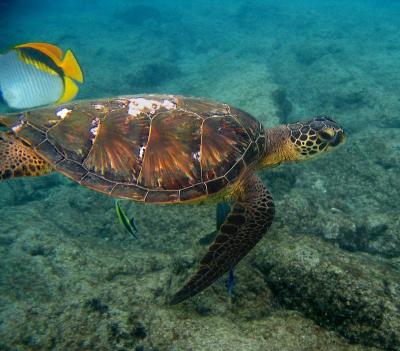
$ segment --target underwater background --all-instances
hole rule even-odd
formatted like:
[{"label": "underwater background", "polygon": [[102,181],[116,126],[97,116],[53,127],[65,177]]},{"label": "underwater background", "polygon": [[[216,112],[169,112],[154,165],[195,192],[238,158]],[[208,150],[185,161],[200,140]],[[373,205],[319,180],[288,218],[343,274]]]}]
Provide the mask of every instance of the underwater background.
[{"label": "underwater background", "polygon": [[0,50],[5,51],[16,44],[35,41],[49,42],[73,50],[85,74],[85,82],[80,89],[79,98],[98,98],[122,94],[161,93],[200,96],[232,104],[254,115],[268,127],[323,114],[333,116],[347,131],[347,143],[335,152],[312,162],[286,165],[261,172],[262,178],[274,196],[277,214],[271,230],[256,248],[235,269],[236,282],[232,297],[226,293],[226,276],[199,295],[177,306],[168,305],[169,298],[181,287],[206,251],[203,238],[215,229],[215,206],[159,206],[120,202],[125,211],[136,218],[139,234],[138,241],[124,231],[118,223],[113,199],[86,189],[57,174],[36,178],[14,179],[0,184],[0,350],[133,350],[137,351],[192,350],[400,350],[400,21],[400,3],[394,0],[332,1],[210,1],[71,1],[0,0]]}]

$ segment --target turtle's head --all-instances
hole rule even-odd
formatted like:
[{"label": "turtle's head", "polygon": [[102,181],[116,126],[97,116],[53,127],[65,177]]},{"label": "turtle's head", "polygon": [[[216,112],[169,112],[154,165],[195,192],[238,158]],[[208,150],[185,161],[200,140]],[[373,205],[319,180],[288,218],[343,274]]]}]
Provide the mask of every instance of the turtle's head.
[{"label": "turtle's head", "polygon": [[345,135],[342,127],[334,121],[328,117],[316,117],[306,122],[289,124],[287,127],[290,131],[290,141],[295,151],[299,154],[298,159],[299,160],[307,159],[328,151],[343,143],[345,139]]},{"label": "turtle's head", "polygon": [[335,148],[344,142],[345,138],[345,134],[342,127],[330,118],[324,116],[317,117],[305,122],[298,122],[278,127],[267,131],[266,140],[267,138],[266,155],[262,162],[262,166],[273,166],[285,161],[300,161],[310,159],[329,151]]}]

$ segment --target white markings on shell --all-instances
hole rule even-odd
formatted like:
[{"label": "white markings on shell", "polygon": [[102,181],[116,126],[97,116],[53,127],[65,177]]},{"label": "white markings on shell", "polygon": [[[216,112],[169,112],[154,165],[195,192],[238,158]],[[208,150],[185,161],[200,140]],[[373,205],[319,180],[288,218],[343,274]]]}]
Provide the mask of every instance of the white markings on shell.
[{"label": "white markings on shell", "polygon": [[56,113],[57,117],[60,117],[58,118],[63,119],[67,117],[67,116],[73,111],[66,108],[63,108],[59,110]]},{"label": "white markings on shell", "polygon": [[164,100],[162,106],[163,104],[163,107],[169,110],[176,109],[176,104],[173,102],[168,100]]},{"label": "white markings on shell", "polygon": [[11,128],[14,133],[18,133],[21,129],[23,125],[23,123],[20,123],[16,125]]},{"label": "white markings on shell", "polygon": [[14,133],[18,133],[26,123],[26,122],[24,114],[20,114],[18,117],[18,122],[15,123],[11,128]]},{"label": "white markings on shell", "polygon": [[103,110],[105,108],[103,104],[94,104],[93,107],[97,110]]},{"label": "white markings on shell", "polygon": [[200,161],[200,157],[201,157],[200,151],[196,151],[198,152],[192,153],[192,156],[195,160]]},{"label": "white markings on shell", "polygon": [[144,152],[146,148],[145,146],[141,146],[139,151],[139,155],[140,159],[143,159],[144,153]]},{"label": "white markings on shell", "polygon": [[176,102],[165,99],[161,102],[160,101],[142,98],[137,98],[129,99],[128,114],[135,117],[143,113],[148,113],[153,116],[160,108],[164,108],[170,110],[176,109]]},{"label": "white markings on shell", "polygon": [[100,119],[96,117],[93,121],[92,119],[90,132],[91,140],[92,144],[93,144],[98,133],[98,129],[100,124]]}]

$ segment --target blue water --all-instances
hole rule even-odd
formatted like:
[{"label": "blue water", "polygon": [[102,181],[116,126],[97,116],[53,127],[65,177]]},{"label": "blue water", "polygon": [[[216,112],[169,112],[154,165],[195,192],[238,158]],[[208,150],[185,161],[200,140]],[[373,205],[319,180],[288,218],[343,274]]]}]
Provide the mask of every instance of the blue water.
[{"label": "blue water", "polygon": [[[390,350],[400,350],[400,318],[382,312],[375,322],[366,321],[357,314],[360,309],[373,316],[373,306],[400,306],[399,270],[400,260],[400,114],[400,24],[400,3],[396,1],[238,1],[75,1],[0,1],[0,50],[4,51],[18,43],[38,41],[54,43],[63,49],[72,48],[86,76],[78,97],[84,99],[143,93],[165,93],[204,97],[234,105],[251,113],[267,127],[323,114],[332,116],[343,125],[348,136],[346,144],[334,153],[310,163],[288,165],[260,173],[276,199],[277,215],[270,237],[291,236],[293,243],[316,239],[332,247],[338,258],[350,266],[340,266],[356,289],[364,289],[358,280],[368,270],[360,262],[370,262],[374,274],[368,292],[381,298],[379,304],[366,299],[364,305],[349,297],[356,307],[338,317],[330,314],[333,308],[313,306],[312,294],[295,299],[253,261],[260,262],[268,237],[239,266],[232,301],[227,297],[224,280],[191,303],[170,310],[165,299],[182,285],[206,250],[198,241],[215,227],[214,206],[157,207],[126,203],[125,208],[138,222],[140,240],[134,241],[117,224],[113,199],[84,189],[58,174],[36,179],[15,179],[0,184],[0,350],[210,350],[213,344],[216,350],[265,350],[265,344],[275,345],[273,350],[367,350],[369,346]],[[321,306],[332,306],[334,300],[322,299]],[[289,280],[286,284],[296,291],[296,284]],[[301,261],[311,262],[312,253]],[[301,341],[302,329],[308,341]]]}]

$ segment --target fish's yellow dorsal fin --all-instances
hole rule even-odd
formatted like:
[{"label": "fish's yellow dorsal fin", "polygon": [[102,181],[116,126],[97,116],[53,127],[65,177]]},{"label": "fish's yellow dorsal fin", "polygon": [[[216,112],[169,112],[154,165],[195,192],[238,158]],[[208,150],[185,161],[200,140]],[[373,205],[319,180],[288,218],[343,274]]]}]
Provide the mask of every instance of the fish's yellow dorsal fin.
[{"label": "fish's yellow dorsal fin", "polygon": [[59,103],[64,103],[68,101],[73,99],[77,94],[79,89],[78,87],[69,77],[65,76],[64,77],[64,92],[60,99],[56,102]]},{"label": "fish's yellow dorsal fin", "polygon": [[71,50],[67,50],[66,54],[62,62],[62,63],[58,66],[62,68],[65,75],[81,83],[83,82],[83,74],[79,65],[76,59]]},{"label": "fish's yellow dorsal fin", "polygon": [[32,48],[37,50],[41,52],[52,59],[58,66],[59,64],[60,66],[63,55],[63,51],[58,47],[54,45],[47,43],[42,43],[32,42],[34,43],[29,43],[21,44],[14,47],[17,48]]}]

